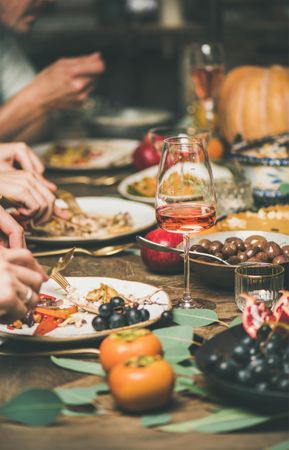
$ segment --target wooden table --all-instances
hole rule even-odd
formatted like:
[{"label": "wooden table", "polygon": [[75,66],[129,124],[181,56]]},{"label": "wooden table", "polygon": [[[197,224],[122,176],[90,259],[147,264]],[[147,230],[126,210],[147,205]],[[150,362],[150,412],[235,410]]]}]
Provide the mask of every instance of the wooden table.
[{"label": "wooden table", "polygon": [[[1,421],[0,428],[0,449],[5,450],[82,450],[153,450],[183,448],[192,448],[199,450],[261,450],[289,438],[285,429],[266,425],[252,431],[246,431],[232,434],[214,435],[191,432],[184,434],[169,434],[150,429],[145,429],[140,426],[139,418],[123,415],[113,408],[110,414],[96,417],[74,418],[60,417],[55,425],[44,428],[33,428]],[[17,393],[30,387],[54,387],[66,384],[73,386],[95,384],[95,377],[61,369],[53,365],[48,357],[16,358],[11,357],[0,360],[0,402],[4,402]],[[158,287],[162,286],[173,298],[182,292],[183,279],[182,275],[169,276],[152,274],[145,269],[138,255],[127,252],[113,257],[105,258],[94,258],[87,256],[76,256],[65,274],[73,276],[112,276],[124,279],[147,282]],[[192,291],[194,295],[213,302],[220,319],[230,321],[237,313],[232,293],[207,287],[196,280],[192,273]],[[174,418],[179,421],[201,417],[207,414],[212,404],[198,398],[177,395],[171,410]],[[107,195],[116,194],[116,188],[96,188],[75,186],[69,189],[78,195]],[[211,326],[197,331],[205,337],[209,337],[224,328],[219,326]],[[110,396],[104,395],[100,400],[107,409],[113,406]],[[50,266],[56,261],[56,257],[40,258],[40,262],[46,266]]]}]

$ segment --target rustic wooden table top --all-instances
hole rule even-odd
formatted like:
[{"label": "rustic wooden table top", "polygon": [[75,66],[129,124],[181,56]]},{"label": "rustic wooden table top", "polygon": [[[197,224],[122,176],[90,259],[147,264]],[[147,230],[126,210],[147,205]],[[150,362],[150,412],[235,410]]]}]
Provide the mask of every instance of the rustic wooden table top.
[{"label": "rustic wooden table top", "polygon": [[[73,450],[80,449],[95,450],[154,450],[192,447],[198,450],[259,450],[267,448],[288,438],[288,433],[282,427],[266,425],[255,430],[229,434],[212,435],[193,432],[182,434],[163,433],[156,430],[142,428],[139,418],[122,414],[113,408],[111,414],[101,416],[76,418],[60,417],[55,425],[44,428],[34,428],[1,421],[0,428],[0,448],[4,450]],[[11,357],[0,360],[0,403],[4,402],[17,393],[30,387],[54,387],[66,384],[73,386],[95,384],[95,377],[61,369],[53,365],[48,357],[18,358]],[[146,282],[165,289],[173,298],[182,293],[183,279],[182,275],[168,276],[154,274],[145,269],[138,255],[129,252],[105,258],[94,258],[87,256],[76,256],[64,274],[74,276],[111,276],[129,280]],[[212,301],[221,320],[230,321],[237,313],[232,293],[211,288],[199,282],[192,273],[192,291],[195,296]],[[192,396],[177,395],[171,409],[174,418],[179,421],[201,417],[208,414],[211,403]],[[104,188],[69,186],[68,189],[79,196],[90,195],[116,195],[116,187]],[[222,326],[210,326],[197,331],[207,338],[222,330]],[[39,258],[43,266],[50,266],[56,261],[56,257]],[[110,396],[106,395],[100,399],[106,408],[114,407]]]}]

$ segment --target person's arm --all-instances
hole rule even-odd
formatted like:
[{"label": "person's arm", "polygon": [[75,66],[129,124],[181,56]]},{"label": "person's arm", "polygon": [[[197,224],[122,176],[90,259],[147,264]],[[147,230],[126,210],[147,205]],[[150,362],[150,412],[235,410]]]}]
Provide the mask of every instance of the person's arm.
[{"label": "person's arm", "polygon": [[34,135],[44,130],[52,112],[56,110],[62,110],[81,105],[87,98],[95,86],[97,76],[104,71],[104,64],[99,53],[76,58],[62,59],[53,64],[42,71],[36,77],[30,84],[15,95],[0,108],[0,139],[5,140],[12,139],[16,136],[21,137],[30,130],[30,138],[32,129]]}]

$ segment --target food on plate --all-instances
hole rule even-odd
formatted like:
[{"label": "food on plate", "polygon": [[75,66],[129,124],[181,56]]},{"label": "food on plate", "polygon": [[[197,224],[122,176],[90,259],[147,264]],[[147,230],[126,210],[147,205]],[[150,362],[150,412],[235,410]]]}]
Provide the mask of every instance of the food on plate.
[{"label": "food on plate", "polygon": [[144,356],[136,357],[115,365],[109,373],[108,380],[111,392],[117,404],[122,408],[130,412],[138,413],[158,409],[167,404],[171,398],[173,391],[175,379],[174,371],[167,361],[163,360],[160,355],[155,355],[151,356]]},{"label": "food on plate", "polygon": [[279,233],[289,234],[289,229],[288,225],[289,221],[289,205],[276,205],[265,208],[260,208],[258,212],[246,211],[238,213],[232,213],[222,220],[218,221],[214,228],[214,231],[246,230],[255,229],[262,231],[281,232]]},{"label": "food on plate", "polygon": [[[176,253],[169,253],[156,250],[150,249],[146,247],[141,247],[141,256],[144,263],[148,268],[154,272],[159,273],[173,274],[181,272],[183,269],[183,261],[181,257]],[[144,237],[149,240],[166,246],[177,247],[181,243],[183,239],[182,234],[178,234],[166,231],[160,228],[151,231]]]},{"label": "food on plate", "polygon": [[22,320],[18,320],[4,327],[8,330],[13,331],[31,328],[31,333],[35,336],[42,336],[46,335],[57,328],[63,328],[71,325],[77,329],[87,325],[96,331],[100,331],[119,328],[130,325],[134,325],[148,321],[150,318],[149,306],[154,305],[158,307],[164,305],[153,298],[160,290],[155,290],[152,294],[141,297],[137,297],[131,294],[127,296],[122,294],[107,284],[101,283],[99,287],[89,291],[84,295],[80,295],[76,288],[72,287],[63,300],[44,293],[40,294],[38,305],[25,316]]},{"label": "food on plate", "polygon": [[218,104],[218,113],[219,127],[222,134],[229,142],[233,142],[237,135],[241,135],[245,139],[254,139],[288,130],[289,108],[289,98],[288,94],[289,86],[288,68],[277,65],[269,67],[245,66],[236,67],[228,73],[225,79],[220,92]]},{"label": "food on plate", "polygon": [[259,302],[253,297],[248,295],[244,295],[246,302],[242,317],[243,323],[247,336],[237,343],[230,355],[226,357],[221,354],[211,354],[207,362],[207,366],[217,375],[229,381],[237,383],[245,386],[254,388],[257,392],[278,391],[288,395],[289,391],[289,291],[282,291],[282,295],[271,311],[263,302]]},{"label": "food on plate", "polygon": [[109,216],[101,215],[96,216],[96,215],[91,216],[84,214],[76,214],[71,212],[69,217],[65,219],[55,216],[48,222],[42,225],[37,225],[32,222],[28,225],[27,230],[34,236],[45,236],[64,237],[73,236],[85,238],[95,237],[96,238],[108,238],[117,235],[129,232],[133,229],[133,221],[131,215],[127,212],[120,212]]},{"label": "food on plate", "polygon": [[[164,195],[197,195],[198,193],[198,182],[196,178],[189,174],[184,174],[184,183],[180,183],[181,179],[178,173],[174,172],[169,175],[168,180],[163,181],[161,188],[161,194]],[[146,176],[141,179],[130,184],[127,189],[128,193],[132,195],[136,195],[146,197],[154,197],[156,192],[157,182],[156,176],[152,177]]]},{"label": "food on plate", "polygon": [[105,371],[109,372],[115,365],[120,363],[133,357],[155,355],[162,354],[162,347],[159,340],[150,330],[144,329],[136,329],[132,330],[128,330],[117,333],[114,333],[104,339],[100,346],[100,361]]},{"label": "food on plate", "polygon": [[52,166],[56,167],[79,166],[86,165],[90,163],[94,160],[103,155],[102,149],[86,143],[80,143],[74,144],[56,143],[51,145],[47,150],[44,155],[43,159],[46,164]]},{"label": "food on plate", "polygon": [[127,192],[132,195],[134,195],[151,198],[155,196],[155,195],[157,184],[156,176],[152,177],[146,176],[141,179],[130,184],[127,188]]},{"label": "food on plate", "polygon": [[[245,262],[259,263],[257,262],[271,262],[274,264],[289,262],[288,251],[288,245],[281,246],[273,241],[268,241],[262,236],[256,235],[252,235],[243,240],[235,236],[227,238],[223,243],[217,240],[212,241],[205,238],[201,239],[198,243],[193,245],[190,250],[193,250],[217,256],[227,261],[234,266]],[[201,256],[194,256],[194,259],[223,264],[217,260],[212,261],[211,257]]]}]

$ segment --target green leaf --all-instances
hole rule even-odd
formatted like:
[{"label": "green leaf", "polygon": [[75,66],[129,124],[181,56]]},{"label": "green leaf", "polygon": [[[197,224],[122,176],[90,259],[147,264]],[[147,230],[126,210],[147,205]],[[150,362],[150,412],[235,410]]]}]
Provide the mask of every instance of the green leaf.
[{"label": "green leaf", "polygon": [[103,377],[105,376],[105,373],[100,363],[91,362],[87,361],[65,358],[60,358],[53,356],[51,356],[51,361],[56,365],[62,368],[70,370],[88,374],[97,375]]},{"label": "green leaf", "polygon": [[177,377],[174,389],[174,392],[178,393],[180,392],[187,391],[189,386],[190,388],[194,383],[194,382],[193,378]]},{"label": "green leaf", "polygon": [[289,440],[287,440],[282,442],[281,442],[267,449],[270,450],[289,450]]},{"label": "green leaf", "polygon": [[89,387],[83,387],[61,388],[61,387],[54,389],[54,390],[64,403],[68,405],[78,405],[93,404],[94,401],[97,394],[101,392],[109,392],[108,384],[104,383],[100,383]]},{"label": "green leaf", "polygon": [[201,372],[194,364],[187,366],[183,366],[179,364],[172,364],[172,366],[176,375],[183,375],[188,377],[200,374]]},{"label": "green leaf", "polygon": [[205,433],[220,433],[233,431],[251,427],[272,420],[278,416],[267,416],[251,413],[245,410],[227,408],[214,414],[199,419],[187,421],[162,427],[160,429],[167,432],[175,432],[179,433],[191,431],[192,430]]},{"label": "green leaf", "polygon": [[53,423],[59,414],[60,414],[63,407],[63,403],[56,393],[48,389],[34,388],[36,389],[31,389],[19,394],[4,405],[0,406],[0,415],[4,416],[13,421],[19,422],[27,425],[36,426],[44,426]]},{"label": "green leaf", "polygon": [[200,309],[194,308],[186,310],[187,309],[178,308],[173,310],[173,321],[181,325],[186,325],[190,326],[194,328],[202,327],[218,321],[218,317],[215,311],[210,310],[206,309]]},{"label": "green leaf", "polygon": [[63,415],[74,417],[81,417],[94,416],[98,416],[99,414],[97,410],[96,409],[90,412],[78,411],[65,408],[61,412],[62,416]]},{"label": "green leaf", "polygon": [[146,428],[149,428],[158,426],[163,425],[169,423],[172,419],[170,415],[166,413],[162,413],[160,414],[156,414],[146,415],[141,418],[141,425]]},{"label": "green leaf", "polygon": [[192,328],[189,326],[174,326],[166,328],[159,329],[154,331],[154,333],[160,340],[164,349],[165,357],[168,361],[176,363],[190,357],[190,353],[188,349],[192,342],[193,334]]},{"label": "green leaf", "polygon": [[239,315],[236,317],[230,322],[229,327],[233,327],[238,325],[242,323],[242,315]]},{"label": "green leaf", "polygon": [[281,184],[279,189],[282,194],[289,194],[289,183],[283,183]]}]

